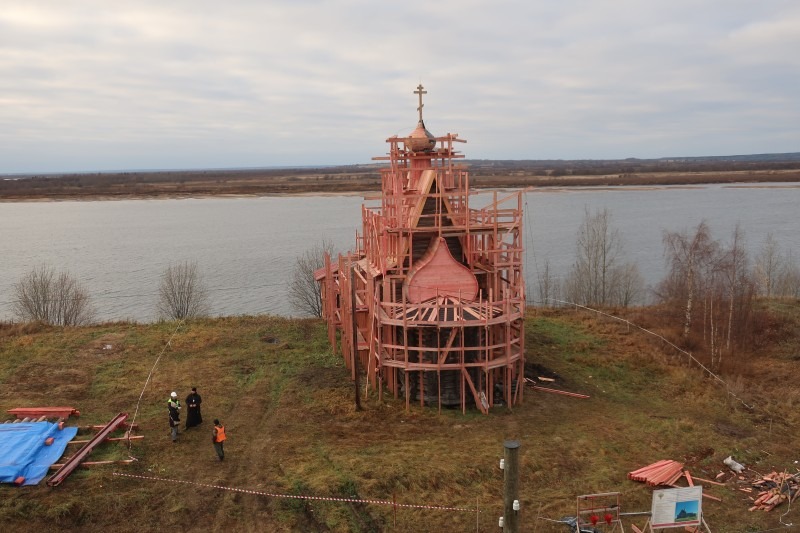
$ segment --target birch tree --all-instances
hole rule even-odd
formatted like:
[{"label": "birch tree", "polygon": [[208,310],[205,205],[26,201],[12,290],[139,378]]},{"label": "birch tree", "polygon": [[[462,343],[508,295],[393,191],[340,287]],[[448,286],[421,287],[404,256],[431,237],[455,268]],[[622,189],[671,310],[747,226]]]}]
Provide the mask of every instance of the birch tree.
[{"label": "birch tree", "polygon": [[[668,274],[659,285],[657,293],[663,303],[673,304],[680,310],[683,337],[686,341],[693,330],[709,351],[711,368],[720,369],[725,358],[733,355],[737,346],[745,342],[751,329],[755,288],[755,283],[746,248],[744,233],[738,223],[733,232],[731,240],[726,246],[713,239],[705,222],[701,222],[693,232],[664,233],[665,257],[669,266]],[[695,317],[695,307],[699,307],[699,317]]]},{"label": "birch tree", "polygon": [[690,331],[697,294],[702,292],[704,280],[702,274],[707,271],[711,264],[717,260],[718,244],[712,240],[708,226],[704,220],[697,227],[692,235],[687,232],[665,232],[663,239],[665,249],[664,253],[669,269],[669,273],[665,281],[661,284],[659,292],[663,299],[675,300],[679,298],[683,303],[683,335],[684,339],[688,338]]},{"label": "birch tree", "polygon": [[733,233],[731,245],[726,254],[723,274],[727,285],[728,295],[728,320],[726,336],[726,348],[729,352],[732,349],[731,340],[734,321],[734,313],[737,302],[741,300],[745,286],[749,284],[748,267],[748,257],[744,243],[744,234],[738,222]]}]

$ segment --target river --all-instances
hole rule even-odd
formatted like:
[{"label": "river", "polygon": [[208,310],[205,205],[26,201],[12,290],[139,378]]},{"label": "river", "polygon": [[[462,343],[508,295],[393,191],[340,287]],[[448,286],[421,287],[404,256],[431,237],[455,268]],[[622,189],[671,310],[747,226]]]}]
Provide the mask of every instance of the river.
[{"label": "river", "polygon": [[[12,320],[13,285],[35,266],[45,263],[75,275],[90,293],[99,320],[128,320],[147,322],[155,320],[159,278],[169,264],[187,260],[196,262],[208,288],[212,315],[261,314],[296,315],[286,300],[286,281],[298,256],[324,237],[342,251],[352,248],[361,225],[361,205],[365,202],[360,196],[300,196],[294,197],[217,198],[0,203],[0,320]],[[712,185],[696,187],[539,189],[525,194],[526,276],[529,298],[535,298],[535,280],[546,261],[557,275],[564,276],[574,260],[576,232],[587,208],[593,212],[607,208],[611,214],[611,225],[620,231],[628,260],[636,262],[648,286],[657,283],[665,272],[662,241],[663,232],[690,230],[706,219],[715,238],[726,243],[738,222],[744,231],[748,248],[754,256],[770,232],[784,251],[791,251],[800,259],[800,236],[797,211],[800,204],[800,184],[759,184],[755,185]]]}]

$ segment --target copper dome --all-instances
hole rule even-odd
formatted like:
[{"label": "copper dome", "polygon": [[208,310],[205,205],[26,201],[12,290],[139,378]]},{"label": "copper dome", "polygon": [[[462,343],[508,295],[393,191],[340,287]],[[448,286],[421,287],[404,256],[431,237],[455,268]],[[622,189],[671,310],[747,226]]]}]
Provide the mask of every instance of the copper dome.
[{"label": "copper dome", "polygon": [[410,150],[416,152],[429,151],[436,147],[436,138],[425,128],[424,122],[420,120],[415,130],[411,132],[406,143],[406,147]]}]

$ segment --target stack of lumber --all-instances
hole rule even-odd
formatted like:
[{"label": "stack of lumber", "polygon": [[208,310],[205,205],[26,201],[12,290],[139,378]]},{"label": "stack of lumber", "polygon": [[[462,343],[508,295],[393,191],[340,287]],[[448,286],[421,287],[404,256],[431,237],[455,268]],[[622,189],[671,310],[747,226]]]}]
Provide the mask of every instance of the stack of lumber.
[{"label": "stack of lumber", "polygon": [[750,511],[759,510],[770,511],[775,507],[784,502],[792,502],[797,498],[800,493],[800,474],[792,475],[785,472],[779,473],[774,471],[769,474],[752,483],[753,488],[760,490],[755,499],[753,505],[749,509]]},{"label": "stack of lumber", "polygon": [[674,485],[679,478],[684,475],[683,464],[672,460],[662,460],[628,473],[627,477],[632,480],[643,482],[650,486],[657,486],[664,485],[669,486]]},{"label": "stack of lumber", "polygon": [[72,416],[78,417],[80,413],[77,409],[70,407],[26,407],[22,408],[16,408],[10,409],[6,412],[15,415],[19,420],[27,417],[34,417],[59,418],[66,419]]}]

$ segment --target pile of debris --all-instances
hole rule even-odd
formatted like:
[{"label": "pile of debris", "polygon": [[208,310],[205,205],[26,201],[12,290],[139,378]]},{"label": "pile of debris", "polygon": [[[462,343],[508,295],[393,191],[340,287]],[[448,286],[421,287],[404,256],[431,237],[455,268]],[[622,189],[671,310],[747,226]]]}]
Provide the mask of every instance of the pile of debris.
[{"label": "pile of debris", "polygon": [[784,502],[792,502],[797,498],[800,493],[800,474],[791,475],[785,472],[779,473],[774,471],[757,480],[752,483],[752,487],[759,491],[754,500],[754,504],[749,509],[749,511],[761,510],[766,511],[770,511],[775,507]]},{"label": "pile of debris", "polygon": [[[747,480],[749,476],[741,474],[747,468],[729,457],[722,462],[730,468],[733,477],[728,480],[737,484],[750,484],[751,487],[738,487],[739,491],[745,492],[752,503],[750,511],[760,510],[768,511],[785,502],[792,503],[800,497],[800,472],[795,474],[773,471],[766,475],[757,474],[757,478],[751,482]],[[696,481],[706,485],[724,487],[728,484],[719,482],[721,478],[725,478],[725,473],[721,472],[716,476],[717,481],[710,480],[692,476],[682,463],[670,460],[662,460],[628,473],[627,477],[632,480],[642,482],[654,487],[658,486],[677,487],[677,482],[684,476],[689,486],[694,486]],[[722,501],[719,497],[712,496],[703,492],[703,498]],[[751,469],[747,469],[751,472],[756,473]]]}]

